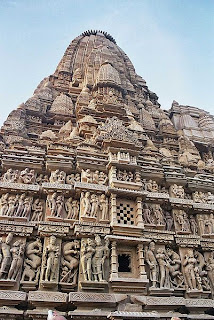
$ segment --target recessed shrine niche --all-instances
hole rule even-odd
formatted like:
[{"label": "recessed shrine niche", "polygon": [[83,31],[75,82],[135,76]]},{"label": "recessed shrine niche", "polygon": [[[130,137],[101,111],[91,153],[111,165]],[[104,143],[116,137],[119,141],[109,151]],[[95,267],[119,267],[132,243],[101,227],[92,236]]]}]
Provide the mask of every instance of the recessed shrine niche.
[{"label": "recessed shrine niche", "polygon": [[47,309],[58,310],[68,319],[80,320],[149,318],[156,319],[178,317],[182,319],[213,319],[214,271],[214,130],[213,117],[207,112],[195,107],[181,105],[174,100],[169,111],[161,109],[157,95],[149,89],[144,79],[137,75],[130,61],[109,34],[101,31],[89,30],[72,41],[53,75],[44,79],[35,90],[33,96],[15,110],[11,112],[0,131],[0,319],[47,319]]}]

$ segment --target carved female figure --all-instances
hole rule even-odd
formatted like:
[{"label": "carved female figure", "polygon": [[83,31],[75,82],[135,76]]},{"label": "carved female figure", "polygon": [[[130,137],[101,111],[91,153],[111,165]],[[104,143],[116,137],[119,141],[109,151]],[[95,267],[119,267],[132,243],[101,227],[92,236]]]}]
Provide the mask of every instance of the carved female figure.
[{"label": "carved female figure", "polygon": [[42,202],[38,199],[36,199],[32,205],[32,209],[33,213],[31,220],[32,221],[41,221],[43,217],[43,207]]},{"label": "carved female figure", "polygon": [[92,217],[96,217],[98,216],[99,204],[98,199],[96,194],[92,194],[91,197],[91,211],[90,216]]},{"label": "carved female figure", "polygon": [[163,212],[161,207],[157,204],[157,205],[154,206],[153,211],[155,217],[157,222],[157,225],[162,225],[166,224],[164,222]]},{"label": "carved female figure", "polygon": [[56,214],[57,207],[56,202],[57,193],[56,192],[54,193],[53,194],[48,196],[47,201],[48,207],[49,207],[51,212],[51,216],[55,216]]},{"label": "carved female figure", "polygon": [[104,185],[106,183],[107,177],[106,175],[102,170],[99,174],[98,183],[102,185]]},{"label": "carved female figure", "polygon": [[59,195],[56,199],[56,210],[57,208],[56,213],[56,217],[58,217],[62,218],[63,214],[64,206],[64,197],[61,195]]},{"label": "carved female figure", "polygon": [[17,209],[17,204],[18,196],[11,195],[10,197],[9,195],[8,202],[8,207],[7,216],[13,216],[15,213],[16,207]]},{"label": "carved female figure", "polygon": [[143,217],[146,224],[152,224],[154,222],[151,216],[151,210],[149,208],[148,204],[145,203],[144,205],[143,212]]},{"label": "carved female figure", "polygon": [[158,248],[157,252],[156,257],[159,267],[159,276],[160,288],[170,288],[169,271],[170,266],[166,256],[165,251],[163,248]]},{"label": "carved female figure", "polygon": [[195,272],[195,268],[197,261],[194,256],[190,249],[189,251],[188,249],[188,253],[185,255],[183,264],[185,277],[188,288],[188,289],[192,290],[196,290],[197,288],[196,276]]},{"label": "carved female figure", "polygon": [[24,200],[24,209],[22,215],[22,217],[29,217],[31,213],[31,208],[33,200],[33,197],[26,197]]},{"label": "carved female figure", "polygon": [[65,209],[67,212],[67,219],[71,219],[73,214],[71,213],[73,213],[72,200],[73,202],[72,197],[71,197],[69,198],[68,199],[65,204]]},{"label": "carved female figure", "polygon": [[4,242],[3,241],[1,245],[2,251],[2,260],[0,272],[0,279],[5,278],[6,278],[11,262],[11,243],[13,238],[13,234],[11,233],[9,233],[6,238]]},{"label": "carved female figure", "polygon": [[105,195],[106,194],[102,194],[100,197],[100,202],[99,200],[100,204],[101,216],[101,220],[105,221],[109,219],[108,214],[108,200]]},{"label": "carved female figure", "polygon": [[190,227],[191,231],[193,234],[197,234],[198,230],[198,227],[195,219],[193,215],[191,215],[189,219],[190,223]]},{"label": "carved female figure", "polygon": [[88,192],[84,193],[86,194],[82,193],[81,196],[81,203],[82,215],[83,217],[90,216],[91,207],[90,200],[90,193]]},{"label": "carved female figure", "polygon": [[79,205],[78,200],[73,200],[72,205],[72,209],[73,213],[72,218],[73,219],[75,220],[78,219],[79,211]]},{"label": "carved female figure", "polygon": [[94,247],[94,243],[92,239],[88,238],[87,241],[88,242],[83,241],[82,246],[82,256],[81,261],[84,278],[85,281],[92,281],[92,257],[95,251]]},{"label": "carved female figure", "polygon": [[25,194],[21,194],[18,201],[18,206],[16,214],[17,217],[21,217],[24,209],[24,204]]},{"label": "carved female figure", "polygon": [[210,256],[207,261],[206,267],[207,273],[208,271],[208,276],[210,280],[213,291],[214,289],[214,254],[213,250],[210,254]]},{"label": "carved female figure", "polygon": [[47,258],[46,268],[45,277],[45,281],[54,281],[56,277],[56,273],[58,264],[59,248],[59,247],[56,242],[57,240],[55,236],[51,236],[49,241],[49,245],[45,248],[45,255]]},{"label": "carved female figure", "polygon": [[0,200],[0,202],[1,210],[0,208],[1,216],[2,216],[6,215],[8,210],[8,201],[9,193],[5,193],[7,194],[3,194]]},{"label": "carved female figure", "polygon": [[97,169],[93,174],[93,183],[98,184],[99,182],[99,172]]},{"label": "carved female figure", "polygon": [[9,272],[8,273],[8,279],[11,280],[16,280],[19,273],[20,272],[23,260],[24,251],[25,247],[25,244],[22,243],[21,240],[17,240],[13,245],[13,246],[10,250],[10,251],[12,255],[12,260]]}]

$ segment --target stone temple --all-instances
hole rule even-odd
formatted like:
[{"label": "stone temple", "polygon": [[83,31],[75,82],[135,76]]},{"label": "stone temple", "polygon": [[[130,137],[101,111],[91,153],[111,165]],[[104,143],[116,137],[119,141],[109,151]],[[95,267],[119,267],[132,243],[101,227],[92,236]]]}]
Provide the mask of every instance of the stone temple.
[{"label": "stone temple", "polygon": [[55,310],[70,320],[118,320],[159,319],[168,320],[175,316],[181,319],[214,319],[214,121],[214,117],[202,109],[181,105],[174,100],[169,111],[161,109],[157,95],[150,91],[144,79],[137,75],[131,62],[109,34],[101,31],[86,31],[71,42],[54,73],[41,81],[31,98],[10,113],[0,132],[0,319],[46,319],[48,310]]}]

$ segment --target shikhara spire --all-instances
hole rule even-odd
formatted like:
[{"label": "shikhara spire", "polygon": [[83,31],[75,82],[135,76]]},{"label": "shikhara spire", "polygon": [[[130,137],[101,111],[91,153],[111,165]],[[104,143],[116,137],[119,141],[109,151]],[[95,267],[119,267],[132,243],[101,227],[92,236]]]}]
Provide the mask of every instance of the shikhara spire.
[{"label": "shikhara spire", "polygon": [[133,319],[138,318],[169,319],[173,316],[179,316],[183,319],[212,319],[214,286],[214,149],[214,117],[201,109],[180,105],[174,100],[169,111],[161,109],[157,95],[150,91],[144,79],[137,75],[131,62],[125,53],[121,50],[112,36],[102,31],[90,30],[83,33],[71,42],[54,73],[41,81],[31,98],[11,112],[0,131],[0,226],[1,239],[0,248],[0,294],[2,306],[0,310],[1,318],[32,319],[47,318],[46,310],[57,308],[68,318],[83,320],[88,317],[93,320],[101,319]]}]

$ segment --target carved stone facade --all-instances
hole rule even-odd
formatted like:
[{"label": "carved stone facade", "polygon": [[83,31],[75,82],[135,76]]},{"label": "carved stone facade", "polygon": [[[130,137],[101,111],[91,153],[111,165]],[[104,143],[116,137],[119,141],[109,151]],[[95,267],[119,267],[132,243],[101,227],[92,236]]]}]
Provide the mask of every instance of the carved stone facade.
[{"label": "carved stone facade", "polygon": [[72,41],[67,49],[54,74],[46,78],[39,84],[32,97],[9,115],[0,132],[0,319],[47,319],[47,309],[55,309],[74,319],[137,319],[167,319],[178,316],[182,319],[213,319],[214,309],[214,149],[214,118],[205,111],[186,106],[181,106],[174,101],[171,110],[165,112],[160,108],[157,95],[149,90],[144,79],[136,74],[133,65],[111,36],[102,31],[88,31]]}]

